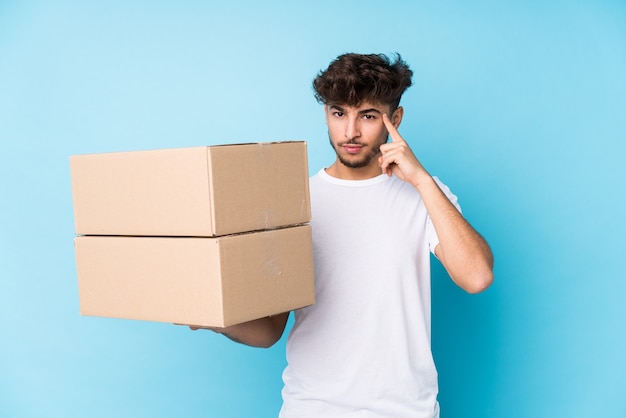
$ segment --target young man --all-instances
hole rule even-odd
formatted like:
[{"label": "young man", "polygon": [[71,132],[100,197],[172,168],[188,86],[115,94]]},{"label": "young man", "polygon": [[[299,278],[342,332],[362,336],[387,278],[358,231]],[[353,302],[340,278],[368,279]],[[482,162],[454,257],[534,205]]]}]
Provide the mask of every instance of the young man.
[{"label": "young man", "polygon": [[[454,281],[469,293],[478,293],[491,285],[493,259],[488,245],[461,215],[454,196],[449,189],[426,171],[398,131],[405,111],[399,105],[402,94],[411,84],[412,72],[398,54],[394,62],[384,55],[345,54],[337,58],[314,81],[315,97],[323,105],[331,144],[337,155],[333,164],[314,175],[310,181],[317,304],[295,311],[295,323],[287,341],[287,366],[284,372],[283,405],[280,416],[284,418],[322,417],[387,417],[436,418],[440,416],[437,400],[437,375],[431,352],[430,331],[430,252],[434,253]],[[289,312],[217,331],[237,341],[254,346],[270,346],[282,336]]]}]

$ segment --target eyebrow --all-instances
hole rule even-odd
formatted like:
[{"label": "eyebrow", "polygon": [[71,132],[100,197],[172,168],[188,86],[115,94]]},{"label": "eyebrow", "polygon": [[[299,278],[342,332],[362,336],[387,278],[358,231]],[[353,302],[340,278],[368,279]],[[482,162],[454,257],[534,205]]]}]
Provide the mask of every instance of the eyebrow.
[{"label": "eyebrow", "polygon": [[383,115],[381,114],[383,113],[379,110],[375,108],[369,108],[371,109],[366,109],[359,111],[359,114],[371,113],[375,113]]},{"label": "eyebrow", "polygon": [[[367,108],[369,109],[364,109],[359,111],[358,113],[361,114],[372,113],[376,113],[382,115],[382,113],[379,109],[373,108]],[[345,108],[344,110],[341,106],[335,105],[330,105],[329,108],[331,109],[335,109],[342,112],[345,112]]]}]

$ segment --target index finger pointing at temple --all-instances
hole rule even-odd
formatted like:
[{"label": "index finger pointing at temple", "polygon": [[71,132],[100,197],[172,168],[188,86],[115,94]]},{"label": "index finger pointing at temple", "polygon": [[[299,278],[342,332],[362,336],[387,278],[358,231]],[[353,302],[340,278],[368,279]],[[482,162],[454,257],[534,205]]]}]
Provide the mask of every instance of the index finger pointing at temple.
[{"label": "index finger pointing at temple", "polygon": [[392,142],[397,142],[404,141],[398,131],[389,118],[388,114],[383,114],[383,122],[388,131],[388,132],[391,137]]}]

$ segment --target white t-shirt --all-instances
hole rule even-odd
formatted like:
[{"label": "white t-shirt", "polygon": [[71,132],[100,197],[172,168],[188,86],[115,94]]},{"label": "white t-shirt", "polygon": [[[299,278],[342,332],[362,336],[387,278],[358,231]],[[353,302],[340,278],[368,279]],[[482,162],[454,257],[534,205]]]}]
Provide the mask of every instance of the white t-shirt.
[{"label": "white t-shirt", "polygon": [[[333,417],[439,418],[437,374],[431,352],[430,253],[439,242],[419,193],[410,184],[384,174],[367,180],[354,181],[337,179],[322,170],[310,179],[316,287],[316,304],[295,311],[295,322],[287,342],[287,366],[284,372],[283,405],[280,418]],[[456,197],[439,181],[440,187],[457,207]]]}]

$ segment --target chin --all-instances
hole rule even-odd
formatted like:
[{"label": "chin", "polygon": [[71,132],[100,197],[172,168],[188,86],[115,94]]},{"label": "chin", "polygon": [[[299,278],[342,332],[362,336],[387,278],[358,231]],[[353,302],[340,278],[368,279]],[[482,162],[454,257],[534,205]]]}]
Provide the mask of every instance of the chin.
[{"label": "chin", "polygon": [[350,168],[355,169],[365,168],[369,166],[372,160],[370,157],[370,159],[350,160],[344,159],[346,158],[339,157],[339,161],[345,166]]}]

